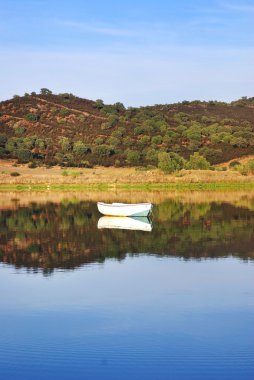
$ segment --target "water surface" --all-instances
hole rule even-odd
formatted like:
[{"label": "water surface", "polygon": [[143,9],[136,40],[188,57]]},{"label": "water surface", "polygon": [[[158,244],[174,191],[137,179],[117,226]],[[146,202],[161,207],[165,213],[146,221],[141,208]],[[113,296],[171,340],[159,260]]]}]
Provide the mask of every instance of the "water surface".
[{"label": "water surface", "polygon": [[21,195],[3,205],[0,211],[0,329],[0,379],[131,379],[245,379],[252,379],[254,375],[254,285],[253,281],[254,261],[254,198],[251,194],[220,200],[202,199],[185,195],[171,197],[166,194],[155,206],[151,232],[114,229],[97,229],[99,217],[94,200],[67,197],[63,200],[41,199],[23,202]]}]

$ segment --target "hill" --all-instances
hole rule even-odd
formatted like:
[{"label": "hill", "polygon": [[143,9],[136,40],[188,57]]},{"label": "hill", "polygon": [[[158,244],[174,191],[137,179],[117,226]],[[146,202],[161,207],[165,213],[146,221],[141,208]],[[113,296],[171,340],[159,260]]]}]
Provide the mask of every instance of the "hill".
[{"label": "hill", "polygon": [[94,165],[113,166],[158,166],[158,155],[162,152],[173,152],[187,159],[197,151],[212,164],[216,164],[248,155],[254,154],[254,98],[245,98],[229,103],[213,101],[208,102],[196,101],[191,102],[185,101],[175,104],[151,106],[125,109],[124,105],[120,102],[113,105],[105,105],[102,100],[93,101],[80,98],[68,93],[55,95],[46,89],[42,89],[40,94],[32,93],[21,97],[16,95],[11,99],[0,103],[0,159],[18,159],[20,163],[31,162],[35,165],[41,164],[52,165],[90,167]]}]

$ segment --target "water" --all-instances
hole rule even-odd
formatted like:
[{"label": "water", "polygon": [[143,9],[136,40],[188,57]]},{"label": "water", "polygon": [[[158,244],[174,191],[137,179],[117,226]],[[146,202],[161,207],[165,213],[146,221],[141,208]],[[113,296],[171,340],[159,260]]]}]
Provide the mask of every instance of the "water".
[{"label": "water", "polygon": [[254,284],[253,280],[254,262],[254,196],[247,194],[213,200],[206,197],[199,202],[194,195],[188,196],[163,196],[155,207],[151,232],[114,229],[97,229],[99,217],[94,201],[65,196],[66,200],[24,199],[21,195],[2,204],[0,217],[0,379],[8,380],[25,379],[151,379],[155,380],[212,379],[248,380],[254,377]]}]

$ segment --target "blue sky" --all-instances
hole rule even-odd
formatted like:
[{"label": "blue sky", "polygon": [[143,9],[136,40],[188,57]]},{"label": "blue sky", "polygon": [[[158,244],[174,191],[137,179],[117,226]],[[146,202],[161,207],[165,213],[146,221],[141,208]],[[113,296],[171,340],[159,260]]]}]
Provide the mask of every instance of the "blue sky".
[{"label": "blue sky", "polygon": [[254,96],[254,0],[237,1],[233,0],[156,0],[131,0],[127,1],[77,0],[0,0],[0,100],[9,98],[14,94],[21,94],[47,87],[56,92],[71,92],[80,96],[92,99],[102,98],[107,103],[121,101],[128,105],[141,105],[197,99],[206,99],[230,100],[244,96]]}]

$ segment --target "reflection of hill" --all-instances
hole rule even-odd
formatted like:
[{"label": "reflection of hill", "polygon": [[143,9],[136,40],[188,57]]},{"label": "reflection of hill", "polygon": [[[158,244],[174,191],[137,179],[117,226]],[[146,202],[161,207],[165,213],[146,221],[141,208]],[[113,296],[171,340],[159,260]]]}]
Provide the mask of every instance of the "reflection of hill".
[{"label": "reflection of hill", "polygon": [[18,207],[0,211],[0,261],[17,266],[37,269],[41,268],[49,272],[55,268],[72,269],[91,262],[101,262],[108,258],[124,259],[126,253],[135,254],[141,252],[148,252],[152,254],[182,257],[188,259],[195,258],[220,257],[234,255],[243,259],[254,258],[254,212],[246,208],[235,207],[225,203],[184,203],[174,200],[168,200],[156,207],[153,219],[154,229],[150,234],[140,231],[116,230],[97,230],[97,223],[99,215],[95,204],[90,202],[75,202],[53,203],[49,202],[44,204],[33,203],[28,206]]}]

